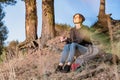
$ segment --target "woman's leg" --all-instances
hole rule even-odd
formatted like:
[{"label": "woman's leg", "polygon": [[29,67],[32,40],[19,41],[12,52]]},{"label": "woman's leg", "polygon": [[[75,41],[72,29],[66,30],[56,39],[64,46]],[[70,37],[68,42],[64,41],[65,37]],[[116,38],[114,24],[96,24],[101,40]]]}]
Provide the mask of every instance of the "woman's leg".
[{"label": "woman's leg", "polygon": [[67,61],[67,66],[66,64],[63,71],[66,72],[64,73],[70,72],[71,65],[73,61],[73,59],[77,48],[80,52],[80,53],[85,54],[87,52],[87,48],[83,46],[78,44],[79,43],[71,43],[70,48],[70,50]]},{"label": "woman's leg", "polygon": [[77,43],[72,43],[70,46],[70,50],[67,62],[68,62],[72,63],[74,55],[75,55],[76,49],[78,49],[81,54],[85,54],[86,53],[88,48],[81,45]]},{"label": "woman's leg", "polygon": [[71,64],[72,63],[75,52],[76,48],[76,43],[71,43],[70,45],[70,49],[69,54],[67,59],[67,63],[64,67],[63,71],[61,71],[65,73],[70,72]]},{"label": "woman's leg", "polygon": [[88,48],[77,43],[76,42],[77,48],[82,55],[83,53],[83,55],[87,52]]},{"label": "woman's leg", "polygon": [[64,48],[61,54],[60,62],[55,71],[58,72],[56,71],[60,71],[60,73],[63,69],[63,65],[65,62],[68,56],[70,48],[70,44],[66,44],[64,47]]},{"label": "woman's leg", "polygon": [[75,43],[71,43],[70,48],[70,50],[67,61],[69,65],[70,64],[74,61],[73,60],[76,50],[77,44]]},{"label": "woman's leg", "polygon": [[62,51],[60,60],[60,64],[64,64],[68,56],[70,49],[70,44],[66,44],[64,47],[63,51]]}]

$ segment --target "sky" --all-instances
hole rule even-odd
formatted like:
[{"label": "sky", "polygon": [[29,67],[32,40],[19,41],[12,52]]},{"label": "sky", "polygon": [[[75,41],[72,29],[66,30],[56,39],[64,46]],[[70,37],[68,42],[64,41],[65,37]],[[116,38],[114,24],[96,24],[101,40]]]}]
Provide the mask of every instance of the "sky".
[{"label": "sky", "polygon": [[[85,20],[83,24],[89,26],[93,25],[97,20],[97,16],[99,11],[100,0],[54,0],[55,2],[54,1],[55,13],[55,22],[58,23],[67,24],[73,26],[74,26],[73,21],[73,16],[75,13],[79,13],[83,14],[86,20]],[[15,6],[8,6],[4,8],[4,9],[6,13],[6,15],[4,19],[4,22],[7,27],[9,31],[7,40],[4,42],[9,43],[10,41],[17,40],[21,42],[25,40],[25,5],[23,1],[19,0]],[[112,13],[112,16],[111,16],[113,19],[120,20],[120,0],[106,0],[106,14],[108,14]],[[37,33],[39,37],[41,36],[42,18],[42,10],[41,6],[42,6],[41,4],[42,0],[37,0],[37,7],[38,23],[38,31]]]}]

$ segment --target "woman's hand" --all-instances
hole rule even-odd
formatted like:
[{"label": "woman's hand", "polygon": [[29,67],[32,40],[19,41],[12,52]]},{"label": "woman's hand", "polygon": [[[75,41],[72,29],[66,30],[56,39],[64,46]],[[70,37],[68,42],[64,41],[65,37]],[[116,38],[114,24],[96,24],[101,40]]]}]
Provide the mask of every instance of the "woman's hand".
[{"label": "woman's hand", "polygon": [[63,42],[67,40],[67,37],[62,36],[61,38],[60,36],[60,41]]}]

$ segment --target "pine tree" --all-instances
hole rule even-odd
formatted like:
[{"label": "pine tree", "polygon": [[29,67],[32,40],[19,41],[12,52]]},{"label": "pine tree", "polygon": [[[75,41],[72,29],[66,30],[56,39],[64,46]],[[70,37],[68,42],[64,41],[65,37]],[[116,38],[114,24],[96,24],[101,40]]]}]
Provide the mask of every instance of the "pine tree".
[{"label": "pine tree", "polygon": [[5,15],[4,11],[3,13],[3,9],[0,3],[0,54],[2,54],[2,50],[4,43],[4,42],[7,38],[8,31],[6,26],[4,24],[3,19]]}]

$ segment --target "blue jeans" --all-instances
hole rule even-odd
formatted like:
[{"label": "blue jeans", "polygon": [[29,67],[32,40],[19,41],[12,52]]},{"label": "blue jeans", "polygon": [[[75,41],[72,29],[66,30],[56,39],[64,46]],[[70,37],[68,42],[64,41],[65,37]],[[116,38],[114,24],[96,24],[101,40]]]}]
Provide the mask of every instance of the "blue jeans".
[{"label": "blue jeans", "polygon": [[85,54],[87,51],[87,47],[85,47],[77,43],[76,43],[72,42],[74,43],[68,44],[65,45],[63,50],[62,53],[60,60],[60,63],[65,63],[66,59],[68,61],[66,62],[71,62],[72,64],[74,56],[77,49],[78,49],[78,50],[81,54]]}]

